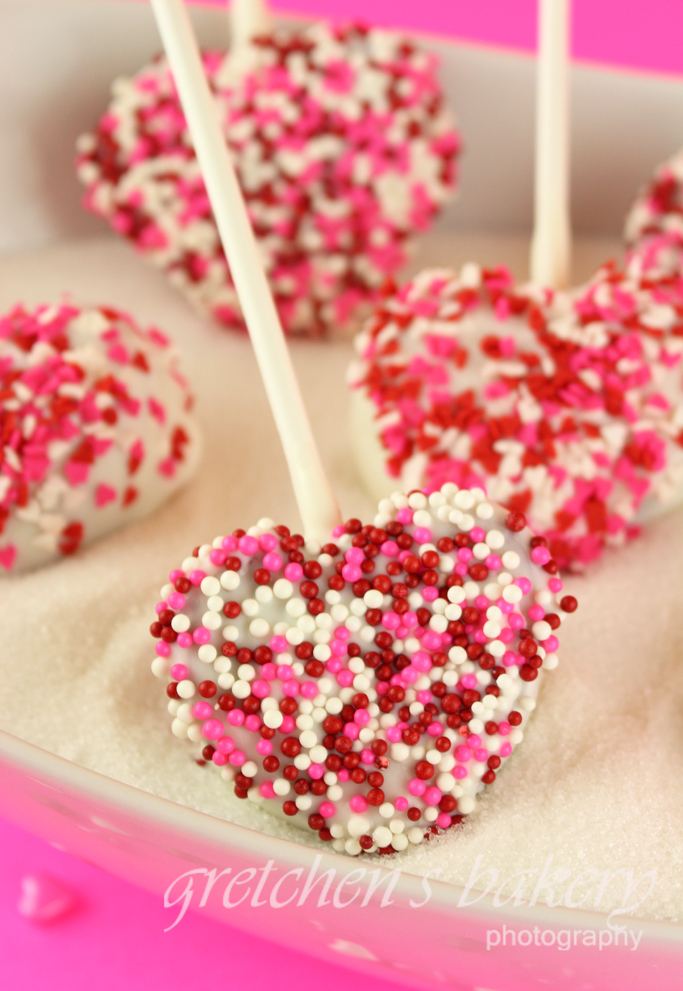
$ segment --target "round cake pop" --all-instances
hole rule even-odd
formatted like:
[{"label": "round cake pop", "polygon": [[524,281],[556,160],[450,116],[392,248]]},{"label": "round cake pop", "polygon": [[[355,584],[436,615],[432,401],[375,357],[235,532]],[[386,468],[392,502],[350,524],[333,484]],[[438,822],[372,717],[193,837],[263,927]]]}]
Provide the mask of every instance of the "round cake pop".
[{"label": "round cake pop", "polygon": [[377,498],[396,487],[438,489],[447,479],[463,485],[481,484],[491,498],[526,514],[533,532],[543,535],[560,566],[584,567],[607,545],[618,545],[635,533],[642,519],[679,499],[683,490],[683,397],[680,362],[683,351],[683,281],[678,277],[653,279],[644,274],[606,266],[582,289],[573,295],[514,284],[506,269],[485,270],[470,264],[461,271],[425,271],[384,301],[357,339],[359,361],[351,368],[353,441],[361,476]]},{"label": "round cake pop", "polygon": [[237,795],[316,833],[340,851],[393,853],[463,820],[522,738],[525,721],[533,708],[542,670],[556,667],[560,616],[576,609],[576,599],[563,595],[557,567],[543,537],[533,537],[521,512],[505,512],[488,501],[480,489],[466,490],[450,483],[428,496],[419,491],[382,500],[372,525],[353,519],[335,529],[322,547],[268,520],[196,548],[164,585],[151,633],[158,641],[152,671],[166,681],[173,734],[192,743],[195,754],[218,769]]},{"label": "round cake pop", "polygon": [[186,481],[196,464],[198,434],[191,415],[193,400],[168,338],[157,329],[142,330],[129,315],[108,307],[80,307],[66,303],[28,308],[17,306],[0,320],[0,569],[15,574],[74,553],[79,547],[153,511]]},{"label": "round cake pop", "polygon": [[[242,187],[281,319],[287,332],[317,335],[345,326],[362,305],[376,299],[383,281],[405,262],[411,235],[426,229],[455,188],[459,138],[444,107],[433,56],[396,34],[354,26],[337,29],[319,22],[309,27],[278,31],[243,41],[238,60],[222,52],[204,52],[203,62]],[[161,57],[131,78],[114,82],[111,103],[95,130],[78,141],[78,175],[87,188],[85,207],[102,217],[164,271],[196,306],[230,327],[241,326],[240,308],[167,61]]]}]

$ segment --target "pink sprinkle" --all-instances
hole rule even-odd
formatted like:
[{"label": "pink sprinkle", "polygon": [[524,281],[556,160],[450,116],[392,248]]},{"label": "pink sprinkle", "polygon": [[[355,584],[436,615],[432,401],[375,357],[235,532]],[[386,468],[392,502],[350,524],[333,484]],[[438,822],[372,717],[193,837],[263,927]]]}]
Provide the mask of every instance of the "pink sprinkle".
[{"label": "pink sprinkle", "polygon": [[[429,650],[438,650],[441,645],[441,635],[433,630],[427,630],[422,638],[422,644]],[[429,670],[431,667],[431,660],[430,662],[430,666],[424,670]]]},{"label": "pink sprinkle", "polygon": [[350,810],[356,814],[364,813],[367,810],[368,804],[365,798],[360,795],[355,795],[350,800],[349,804]]},{"label": "pink sprinkle", "polygon": [[96,506],[101,507],[117,499],[117,491],[112,487],[101,482],[96,489],[95,498]]},{"label": "pink sprinkle", "polygon": [[168,597],[168,606],[174,610],[182,610],[186,604],[186,599],[184,595],[177,592],[173,592]]},{"label": "pink sprinkle", "polygon": [[361,762],[366,765],[373,765],[375,761],[375,756],[373,752],[369,749],[365,749],[360,753]]},{"label": "pink sprinkle", "polygon": [[298,681],[293,677],[282,683],[282,691],[285,696],[292,698],[296,697],[299,693],[300,686]]},{"label": "pink sprinkle", "polygon": [[370,720],[370,715],[366,709],[358,709],[354,714],[354,723],[361,728],[366,725]]},{"label": "pink sprinkle", "polygon": [[301,565],[295,562],[289,562],[284,569],[284,577],[291,582],[297,582],[303,577],[303,570]]},{"label": "pink sprinkle", "polygon": [[550,552],[547,547],[539,546],[532,549],[530,556],[533,562],[541,566],[546,565],[551,558]]},{"label": "pink sprinkle", "polygon": [[511,732],[511,728],[510,724],[506,721],[501,721],[498,725],[498,730],[499,734],[503,736],[507,736]]},{"label": "pink sprinkle", "polygon": [[246,535],[238,539],[238,550],[245,555],[252,556],[258,551],[258,541],[252,536]]},{"label": "pink sprinkle", "polygon": [[438,598],[439,594],[438,589],[434,586],[427,586],[422,589],[422,596],[425,600],[430,602],[434,601]]},{"label": "pink sprinkle", "polygon": [[475,734],[471,734],[467,739],[467,745],[471,751],[481,746],[481,737]]},{"label": "pink sprinkle", "polygon": [[441,813],[437,816],[436,823],[437,826],[443,829],[447,829],[451,824],[451,816],[446,813]]},{"label": "pink sprinkle", "polygon": [[443,725],[437,721],[432,721],[427,728],[427,734],[433,737],[438,737],[443,731]]},{"label": "pink sprinkle", "polygon": [[458,560],[462,563],[466,563],[470,561],[473,557],[473,553],[471,549],[466,547],[463,547],[458,550],[457,554]]},{"label": "pink sprinkle", "polygon": [[[338,773],[337,771],[338,780],[343,783],[344,783],[350,780],[350,772],[346,768],[342,768]],[[365,807],[367,807],[367,802]]]},{"label": "pink sprinkle", "polygon": [[247,730],[251,732],[256,732],[260,729],[261,725],[261,720],[259,716],[255,714],[248,714],[245,720],[244,725]]},{"label": "pink sprinkle", "polygon": [[347,581],[352,583],[359,580],[362,575],[361,568],[351,564],[345,564],[342,570],[342,577]]},{"label": "pink sprinkle", "polygon": [[411,795],[418,797],[424,795],[426,789],[426,785],[424,781],[418,778],[412,778],[408,784],[408,790]]},{"label": "pink sprinkle", "polygon": [[471,756],[471,752],[468,746],[460,745],[455,750],[455,755],[457,760],[462,762],[466,762],[470,760]]},{"label": "pink sprinkle", "polygon": [[348,650],[347,645],[343,640],[333,639],[330,644],[330,649],[333,655],[337,657],[342,657],[346,655]]},{"label": "pink sprinkle", "polygon": [[344,670],[339,671],[336,676],[338,684],[342,687],[350,687],[353,682],[354,676],[353,672],[347,669],[342,669]]},{"label": "pink sprinkle", "polygon": [[[418,651],[412,656],[411,663],[415,670],[424,673],[428,672],[432,667],[432,661],[429,655],[424,651]],[[439,646],[440,644],[440,637],[439,639]]]},{"label": "pink sprinkle", "polygon": [[435,786],[430,786],[425,791],[423,799],[427,805],[438,805],[442,798],[442,794],[439,788]]},{"label": "pink sprinkle", "polygon": [[312,779],[318,780],[324,776],[326,770],[324,766],[320,764],[313,763],[309,767],[307,772]]},{"label": "pink sprinkle", "polygon": [[478,543],[485,541],[486,533],[484,529],[480,527],[473,527],[470,532],[470,536],[474,542]]},{"label": "pink sprinkle", "polygon": [[185,632],[178,634],[176,643],[179,647],[184,648],[188,648],[192,646],[193,642],[192,636],[189,632]]},{"label": "pink sprinkle", "polygon": [[387,540],[382,544],[380,549],[382,553],[387,557],[394,557],[398,555],[399,549],[398,545],[392,540]]},{"label": "pink sprinkle", "polygon": [[467,777],[467,769],[461,764],[456,766],[452,772],[451,772],[456,779],[463,779]]},{"label": "pink sprinkle", "polygon": [[499,751],[500,757],[508,757],[512,752],[512,745],[508,742],[504,742],[501,746]]},{"label": "pink sprinkle", "polygon": [[285,637],[281,636],[274,636],[269,640],[269,645],[272,651],[277,654],[285,652],[288,646],[288,643]]},{"label": "pink sprinkle", "polygon": [[515,578],[513,583],[519,587],[525,595],[530,593],[532,587],[531,583],[529,579],[525,577],[519,577]]},{"label": "pink sprinkle", "polygon": [[283,734],[287,734],[293,731],[295,727],[295,722],[294,718],[290,715],[285,715],[282,723],[280,728]]},{"label": "pink sprinkle", "polygon": [[516,664],[518,659],[517,655],[515,652],[508,650],[503,655],[502,660],[505,667],[510,667]]},{"label": "pink sprinkle", "polygon": [[274,790],[273,785],[271,781],[264,781],[260,786],[259,790],[262,797],[266,799],[271,799],[276,797],[276,794]]},{"label": "pink sprinkle", "polygon": [[301,695],[307,699],[313,699],[318,695],[319,691],[318,686],[315,682],[308,681],[301,684]]},{"label": "pink sprinkle", "polygon": [[405,508],[399,509],[396,516],[398,522],[404,525],[408,525],[412,523],[413,519],[413,512],[410,508],[406,507]]},{"label": "pink sprinkle", "polygon": [[419,544],[432,543],[432,532],[428,528],[422,527],[417,527],[414,532],[414,538]]},{"label": "pink sprinkle", "polygon": [[277,676],[280,680],[284,682],[288,680],[293,678],[294,674],[293,670],[291,666],[287,664],[282,664],[277,666]]},{"label": "pink sprinkle", "polygon": [[227,755],[223,753],[218,750],[215,750],[211,758],[213,763],[217,766],[223,766],[228,763],[228,759]]},{"label": "pink sprinkle", "polygon": [[465,689],[475,689],[477,685],[477,677],[473,674],[466,674],[462,676],[461,682]]},{"label": "pink sprinkle", "polygon": [[406,811],[409,807],[409,802],[405,797],[401,796],[394,800],[395,808],[399,811]]},{"label": "pink sprinkle", "polygon": [[262,550],[267,552],[274,551],[278,545],[278,539],[274,534],[266,533],[259,538],[259,545]]},{"label": "pink sprinkle", "polygon": [[560,592],[563,588],[563,584],[561,580],[557,578],[551,578],[548,583],[548,587],[551,592],[556,593]]},{"label": "pink sprinkle", "polygon": [[207,739],[216,740],[224,735],[224,728],[222,723],[216,719],[207,719],[202,726],[202,733]]},{"label": "pink sprinkle", "polygon": [[263,566],[270,571],[277,571],[282,567],[283,561],[281,556],[278,553],[270,552],[264,555]]},{"label": "pink sprinkle", "polygon": [[162,601],[158,603],[157,603],[155,607],[155,612],[158,614],[168,607],[168,603],[166,601]]},{"label": "pink sprinkle", "polygon": [[213,710],[211,705],[205,701],[199,701],[193,706],[192,711],[195,718],[205,720],[209,719]]},{"label": "pink sprinkle", "polygon": [[556,636],[552,635],[548,639],[543,642],[544,649],[548,652],[552,652],[556,651],[559,645],[559,642]]},{"label": "pink sprinkle", "polygon": [[256,747],[257,752],[261,755],[266,756],[272,753],[273,745],[271,740],[262,739],[257,742]]},{"label": "pink sprinkle", "polygon": [[172,678],[177,681],[182,681],[188,677],[188,668],[184,664],[176,663],[171,667],[170,672]]},{"label": "pink sprinkle", "polygon": [[215,548],[210,551],[209,557],[210,561],[216,566],[220,567],[224,564],[227,557],[227,555],[225,551],[219,548]]},{"label": "pink sprinkle", "polygon": [[319,814],[323,816],[323,818],[332,818],[336,813],[336,809],[333,803],[328,801],[326,801],[321,803],[319,807]]},{"label": "pink sprinkle", "polygon": [[401,624],[400,617],[394,611],[387,611],[382,616],[381,622],[383,627],[388,630],[396,630]]},{"label": "pink sprinkle", "polygon": [[208,644],[211,639],[211,631],[203,627],[198,627],[192,634],[194,642],[200,645]]},{"label": "pink sprinkle", "polygon": [[480,762],[486,762],[488,758],[488,753],[487,749],[483,748],[478,748],[474,753],[475,759]]},{"label": "pink sprinkle", "polygon": [[170,654],[170,645],[163,641],[158,641],[155,646],[155,651],[158,656],[164,657],[168,657]]},{"label": "pink sprinkle", "polygon": [[543,607],[537,604],[533,604],[528,610],[529,616],[532,620],[537,621],[542,620],[545,615],[545,611]]},{"label": "pink sprinkle", "polygon": [[266,698],[270,693],[270,688],[266,680],[258,679],[252,682],[251,688],[252,694],[257,698]]},{"label": "pink sprinkle", "polygon": [[394,726],[386,728],[386,736],[387,740],[391,743],[395,743],[401,740],[402,733],[398,726]]},{"label": "pink sprinkle", "polygon": [[244,722],[245,717],[243,711],[237,708],[233,708],[227,715],[227,720],[230,725],[237,726],[241,726]]},{"label": "pink sprinkle", "polygon": [[246,760],[246,756],[241,750],[236,750],[230,755],[229,760],[232,765],[238,767],[243,765]]},{"label": "pink sprinkle", "polygon": [[361,548],[356,547],[352,547],[346,551],[345,556],[346,562],[353,565],[360,565],[365,560],[365,556]]},{"label": "pink sprinkle", "polygon": [[237,540],[234,536],[230,535],[223,538],[221,543],[223,548],[226,552],[231,553],[237,549],[238,545]]},{"label": "pink sprinkle", "polygon": [[218,750],[225,755],[228,755],[233,752],[236,746],[235,742],[230,736],[225,736],[218,740],[216,746]]},{"label": "pink sprinkle", "polygon": [[489,554],[486,558],[484,562],[487,567],[491,570],[496,571],[502,569],[502,561],[499,556],[494,554]]},{"label": "pink sprinkle", "polygon": [[200,569],[197,569],[192,571],[188,577],[190,581],[193,585],[197,586],[201,585],[201,583],[206,576],[206,572]]},{"label": "pink sprinkle", "polygon": [[432,694],[429,690],[423,690],[418,692],[416,697],[418,702],[425,705],[431,702]]},{"label": "pink sprinkle", "polygon": [[277,676],[277,670],[276,665],[271,662],[267,662],[267,663],[261,666],[260,674],[262,678],[268,681],[273,681]]}]

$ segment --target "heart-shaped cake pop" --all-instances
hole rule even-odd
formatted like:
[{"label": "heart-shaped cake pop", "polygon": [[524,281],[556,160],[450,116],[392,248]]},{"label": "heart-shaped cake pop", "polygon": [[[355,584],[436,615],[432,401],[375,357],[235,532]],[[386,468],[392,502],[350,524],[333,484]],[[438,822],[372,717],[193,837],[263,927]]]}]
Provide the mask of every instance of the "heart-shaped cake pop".
[{"label": "heart-shaped cake pop", "polygon": [[544,538],[531,536],[521,512],[507,512],[489,502],[480,489],[467,490],[450,483],[428,496],[419,491],[383,500],[371,526],[354,519],[336,528],[326,545],[314,545],[270,520],[199,547],[168,577],[150,633],[158,640],[152,671],[166,681],[174,735],[189,739],[204,759],[217,767],[236,794],[313,831],[340,851],[392,853],[456,823],[476,808],[478,794],[493,783],[502,765],[522,738],[525,721],[534,707],[541,670],[556,667],[560,616],[576,609],[576,599],[562,594],[562,584]]},{"label": "heart-shaped cake pop", "polygon": [[198,454],[197,431],[191,415],[192,397],[169,339],[157,329],[142,330],[129,315],[109,307],[80,308],[68,303],[29,309],[19,306],[0,318],[0,569],[17,573],[74,553],[80,546],[153,511],[187,480],[194,468]]},{"label": "heart-shaped cake pop", "polygon": [[[410,235],[425,229],[454,189],[459,138],[444,107],[433,56],[396,34],[359,27],[335,28],[320,23],[293,31],[281,31],[251,40],[235,66],[224,52],[205,52],[204,62],[283,325],[289,333],[319,334],[346,324],[359,305],[376,299],[384,278],[405,263]],[[158,59],[130,79],[118,79],[113,86],[112,102],[93,133],[83,136],[78,143],[78,175],[87,187],[85,206],[102,217],[164,271],[195,305],[229,326],[241,326],[240,309],[186,125],[166,59]]]},{"label": "heart-shaped cake pop", "polygon": [[386,299],[356,340],[360,360],[350,370],[353,399],[353,437],[360,471],[372,493],[380,496],[395,486],[437,488],[446,480],[483,486],[492,499],[526,514],[533,531],[546,537],[552,554],[561,566],[584,567],[608,544],[617,545],[637,531],[637,525],[649,513],[680,498],[683,481],[683,397],[680,366],[683,349],[683,283],[679,276],[652,279],[641,264],[624,272],[607,265],[579,292],[571,294],[515,285],[506,269],[485,270],[470,264],[461,271],[425,271]]}]

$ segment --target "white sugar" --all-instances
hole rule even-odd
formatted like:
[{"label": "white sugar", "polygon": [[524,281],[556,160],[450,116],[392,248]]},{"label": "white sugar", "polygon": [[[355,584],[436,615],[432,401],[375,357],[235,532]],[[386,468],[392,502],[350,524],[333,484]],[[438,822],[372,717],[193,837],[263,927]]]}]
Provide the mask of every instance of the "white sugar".
[{"label": "white sugar", "polygon": [[[4,260],[0,304],[45,301],[67,287],[77,298],[129,307],[141,322],[156,322],[179,340],[198,396],[206,443],[203,463],[194,482],[151,520],[123,531],[57,566],[0,584],[2,728],[72,760],[159,795],[262,831],[308,842],[308,836],[272,818],[251,803],[235,799],[214,768],[195,765],[186,746],[171,735],[163,688],[150,672],[154,644],[147,631],[164,576],[199,543],[266,515],[295,526],[297,519],[284,462],[247,340],[196,319],[186,304],[124,246],[104,238]],[[563,628],[560,667],[549,676],[524,741],[483,801],[478,818],[439,840],[405,851],[397,866],[419,874],[441,868],[441,878],[464,886],[475,868],[476,887],[494,882],[504,901],[520,884],[520,897],[529,899],[543,869],[562,872],[551,886],[555,895],[592,908],[602,884],[599,910],[609,911],[622,905],[629,883],[641,885],[627,897],[632,905],[652,887],[636,914],[673,921],[683,917],[683,510],[652,524],[644,537],[568,584],[581,608]],[[346,515],[368,516],[372,507],[351,476],[346,436],[344,372],[352,350],[344,343],[296,344],[292,349],[324,457]],[[468,245],[484,261],[522,257],[523,243],[500,238],[478,239]],[[450,259],[460,263],[468,247],[463,238]],[[594,243],[583,254],[596,258]]]}]

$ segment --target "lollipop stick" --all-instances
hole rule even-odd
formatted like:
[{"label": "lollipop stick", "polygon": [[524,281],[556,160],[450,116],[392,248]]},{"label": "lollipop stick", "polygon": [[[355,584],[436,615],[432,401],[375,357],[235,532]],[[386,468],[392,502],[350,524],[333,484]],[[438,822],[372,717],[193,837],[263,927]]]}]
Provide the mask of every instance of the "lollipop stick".
[{"label": "lollipop stick", "polygon": [[152,0],[152,5],[186,118],[231,273],[242,308],[274,418],[281,438],[306,537],[320,541],[328,539],[331,529],[340,522],[340,513],[333,492],[325,475],[300,392],[273,298],[265,275],[258,248],[206,79],[189,17],[181,0]]},{"label": "lollipop stick", "polygon": [[564,288],[569,284],[571,256],[571,241],[569,195],[569,103],[568,78],[569,0],[539,0],[539,45],[537,71],[536,135],[535,158],[535,212],[530,264],[532,282],[557,289]]},{"label": "lollipop stick", "polygon": [[253,37],[271,32],[272,27],[270,13],[264,0],[232,0],[229,14],[231,31],[231,57],[235,56],[239,57]]}]

